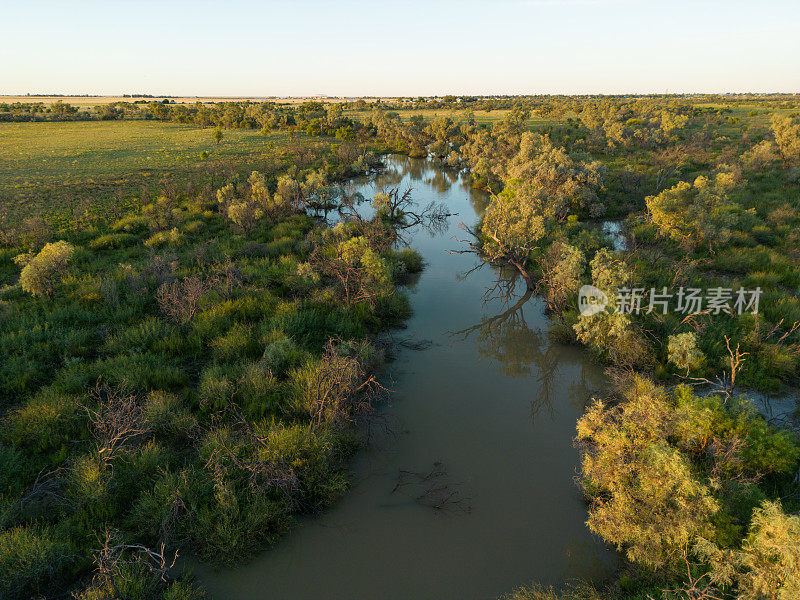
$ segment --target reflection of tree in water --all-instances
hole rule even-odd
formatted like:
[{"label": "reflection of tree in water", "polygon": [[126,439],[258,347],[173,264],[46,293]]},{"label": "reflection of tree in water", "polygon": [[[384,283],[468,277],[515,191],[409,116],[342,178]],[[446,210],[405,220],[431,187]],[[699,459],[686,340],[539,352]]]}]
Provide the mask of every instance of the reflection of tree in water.
[{"label": "reflection of tree in water", "polygon": [[429,178],[424,182],[434,188],[437,192],[442,193],[449,191],[459,178],[459,172],[452,169],[435,169]]},{"label": "reflection of tree in water", "polygon": [[414,181],[422,181],[427,173],[430,169],[429,163],[423,159],[416,159],[400,155],[394,155],[387,158],[385,161],[386,168],[379,173],[376,181],[381,181],[385,174],[388,178],[386,186],[396,186],[405,176]]},{"label": "reflection of tree in water", "polygon": [[[479,355],[499,362],[502,373],[508,376],[525,378],[535,375],[538,386],[537,395],[532,399],[531,410],[532,420],[544,407],[552,416],[553,412],[552,400],[555,382],[559,381],[559,367],[565,360],[563,347],[549,343],[547,332],[530,328],[525,318],[525,307],[534,294],[530,289],[520,296],[516,296],[517,276],[499,270],[497,283],[484,294],[484,305],[488,306],[499,300],[504,309],[490,316],[485,316],[476,324],[451,334],[464,340],[472,336],[476,338]],[[581,365],[579,378],[568,386],[569,396],[582,405],[591,394],[592,388]]]},{"label": "reflection of tree in water", "polygon": [[382,170],[374,177],[372,182],[375,188],[380,191],[396,187],[400,185],[405,175],[402,171],[392,168],[387,168]]}]

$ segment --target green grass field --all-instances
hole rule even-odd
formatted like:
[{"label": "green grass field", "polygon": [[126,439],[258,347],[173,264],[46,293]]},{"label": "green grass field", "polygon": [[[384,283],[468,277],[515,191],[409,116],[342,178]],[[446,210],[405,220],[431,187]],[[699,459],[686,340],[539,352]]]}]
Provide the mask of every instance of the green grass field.
[{"label": "green grass field", "polygon": [[253,130],[226,130],[219,146],[213,140],[211,128],[202,129],[195,126],[147,121],[102,121],[90,122],[0,123],[0,207],[5,219],[13,221],[21,216],[44,212],[57,211],[66,204],[88,198],[137,191],[144,183],[157,181],[165,175],[193,172],[217,166],[232,159],[256,165],[275,147],[286,143],[288,134],[275,132],[266,137]]}]

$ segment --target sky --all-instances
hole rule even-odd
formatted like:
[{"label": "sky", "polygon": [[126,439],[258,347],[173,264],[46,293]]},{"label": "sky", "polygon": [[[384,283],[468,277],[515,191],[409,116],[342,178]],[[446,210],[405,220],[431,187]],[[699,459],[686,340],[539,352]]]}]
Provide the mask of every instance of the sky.
[{"label": "sky", "polygon": [[291,0],[283,2],[246,0],[61,0],[0,0],[0,94],[51,93],[113,95],[132,93],[184,96],[408,96],[452,94],[533,94],[739,92],[800,92],[800,0],[497,0],[493,1],[413,0]]}]

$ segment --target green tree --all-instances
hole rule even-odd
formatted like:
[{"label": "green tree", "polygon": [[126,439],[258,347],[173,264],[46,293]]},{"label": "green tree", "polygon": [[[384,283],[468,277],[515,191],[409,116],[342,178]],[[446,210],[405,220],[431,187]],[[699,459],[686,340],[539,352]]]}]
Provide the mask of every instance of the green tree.
[{"label": "green tree", "polygon": [[697,369],[703,364],[704,358],[702,351],[698,348],[696,334],[692,332],[687,332],[669,336],[668,341],[668,360],[680,369],[685,370],[687,375],[693,369]]},{"label": "green tree", "polygon": [[624,392],[622,401],[614,407],[598,399],[578,421],[576,440],[584,450],[581,467],[584,491],[590,495],[592,502],[587,523],[590,529],[625,552],[630,560],[655,568],[676,566],[699,537],[710,537],[713,531],[712,519],[720,508],[709,487],[695,476],[691,461],[667,441],[671,431],[670,407],[665,392],[647,380],[636,378]]},{"label": "green tree", "polygon": [[485,211],[480,231],[484,239],[480,251],[491,261],[506,261],[518,270],[526,282],[528,289],[535,289],[535,283],[528,269],[528,259],[532,250],[540,245],[547,232],[547,220],[540,207],[546,200],[540,196],[537,202],[532,202],[528,195],[519,191],[515,186],[508,186],[500,194],[495,196]]},{"label": "green tree", "polygon": [[542,262],[542,282],[550,308],[560,313],[564,311],[571,300],[576,300],[581,283],[581,278],[585,265],[585,257],[579,249],[563,241],[559,240],[548,249]]},{"label": "green tree", "polygon": [[683,182],[654,196],[646,197],[646,203],[651,219],[662,235],[693,247],[704,242],[724,242],[729,239],[732,231],[739,221],[742,212],[739,207],[728,199],[728,193],[735,187],[735,177],[730,173],[719,173],[712,179],[700,176],[692,183]]},{"label": "green tree", "polygon": [[796,161],[800,160],[800,122],[795,118],[788,116],[774,115],[772,119],[772,129],[780,155],[786,165]]}]

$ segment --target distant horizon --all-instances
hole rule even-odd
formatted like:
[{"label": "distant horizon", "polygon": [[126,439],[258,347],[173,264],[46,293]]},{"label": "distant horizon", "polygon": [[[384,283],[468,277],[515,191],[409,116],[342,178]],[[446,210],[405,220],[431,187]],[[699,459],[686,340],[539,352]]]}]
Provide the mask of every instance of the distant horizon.
[{"label": "distant horizon", "polygon": [[580,96],[724,96],[751,95],[758,96],[781,95],[800,95],[800,89],[793,91],[784,91],[780,90],[764,91],[743,90],[739,91],[636,92],[588,92],[570,93],[548,92],[526,93],[471,93],[449,92],[425,95],[390,95],[368,94],[363,95],[305,94],[272,95],[262,94],[159,94],[147,92],[97,93],[58,93],[36,92],[14,93],[0,92],[0,98],[123,98],[144,99],[151,98],[174,99],[180,98],[215,99],[318,99],[390,99],[442,98],[447,96],[489,98],[495,97]]}]

